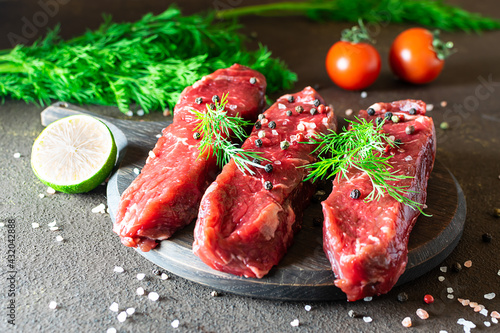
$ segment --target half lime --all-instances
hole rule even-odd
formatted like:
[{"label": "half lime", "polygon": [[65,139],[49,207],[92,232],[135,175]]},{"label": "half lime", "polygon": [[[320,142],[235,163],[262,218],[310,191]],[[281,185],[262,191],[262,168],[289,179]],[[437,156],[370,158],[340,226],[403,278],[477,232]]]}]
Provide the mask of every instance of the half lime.
[{"label": "half lime", "polygon": [[85,115],[73,115],[53,122],[44,129],[35,141],[32,149],[31,160],[31,166],[36,176],[45,184],[60,192],[71,193],[78,193],[87,192],[93,189],[103,182],[110,173],[116,161],[117,149],[113,136],[108,127],[101,121],[91,116]]}]

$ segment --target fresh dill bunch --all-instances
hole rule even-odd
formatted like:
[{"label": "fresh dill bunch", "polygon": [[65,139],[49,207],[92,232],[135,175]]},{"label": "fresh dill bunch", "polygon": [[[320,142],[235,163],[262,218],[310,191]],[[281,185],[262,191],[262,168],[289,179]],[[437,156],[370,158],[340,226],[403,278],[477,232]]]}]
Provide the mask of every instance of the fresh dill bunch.
[{"label": "fresh dill bunch", "polygon": [[393,170],[393,166],[389,162],[391,156],[382,156],[386,146],[397,147],[397,145],[387,134],[382,131],[383,121],[375,125],[365,119],[360,119],[356,117],[356,121],[347,120],[350,124],[350,129],[339,133],[331,130],[327,133],[319,133],[308,143],[318,145],[314,152],[318,152],[319,161],[305,166],[311,170],[306,180],[313,179],[313,181],[325,178],[329,179],[335,176],[348,179],[347,173],[350,168],[355,168],[367,174],[371,181],[373,189],[365,199],[367,201],[378,200],[387,194],[399,202],[407,205],[422,212],[423,205],[406,197],[413,191],[408,190],[407,186],[397,186],[398,181],[414,177],[398,174],[398,170]]},{"label": "fresh dill bunch", "polygon": [[359,18],[367,22],[378,23],[385,22],[418,24],[434,28],[450,31],[462,30],[467,31],[480,31],[500,29],[500,21],[496,19],[485,17],[479,14],[466,11],[459,7],[449,5],[440,0],[308,0],[310,1],[287,2],[279,2],[221,10],[217,12],[217,17],[226,19],[250,15],[274,15],[278,16],[289,15],[304,15],[315,21],[344,21],[357,22]]},{"label": "fresh dill bunch", "polygon": [[266,160],[257,152],[245,150],[240,147],[236,143],[232,143],[229,138],[232,136],[240,141],[244,141],[247,136],[244,128],[253,124],[252,123],[238,116],[234,117],[227,116],[227,111],[224,110],[227,103],[227,94],[223,94],[220,100],[214,102],[215,109],[211,107],[210,104],[206,104],[206,112],[200,112],[193,109],[192,111],[200,121],[193,131],[201,134],[201,141],[199,146],[200,156],[205,155],[208,157],[212,154],[216,156],[217,164],[221,167],[233,159],[239,170],[244,173],[248,171],[252,176],[255,172],[249,166],[264,168],[261,164],[254,163],[253,159],[262,160]]},{"label": "fresh dill bunch", "polygon": [[239,63],[261,72],[266,76],[270,93],[283,89],[289,89],[297,79],[296,74],[290,71],[282,61],[271,57],[271,52],[261,44],[256,51],[248,51],[244,45],[244,37],[238,33],[239,25],[233,21],[227,22],[216,20],[213,14],[183,16],[175,6],[158,15],[147,14],[138,21],[129,23],[113,23],[108,16],[100,28],[67,41],[60,40],[59,27],[49,32],[46,37],[30,46],[19,45],[10,50],[0,51],[0,99],[10,98],[46,105],[54,99],[83,104],[117,105],[122,112],[127,113],[135,105],[146,112],[174,107],[182,90],[213,71]]}]

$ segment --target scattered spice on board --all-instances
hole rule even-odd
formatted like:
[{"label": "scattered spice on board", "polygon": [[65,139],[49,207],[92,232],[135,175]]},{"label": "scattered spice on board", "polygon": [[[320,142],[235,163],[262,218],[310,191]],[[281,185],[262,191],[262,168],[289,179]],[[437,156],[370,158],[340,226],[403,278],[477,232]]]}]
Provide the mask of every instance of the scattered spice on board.
[{"label": "scattered spice on board", "polygon": [[119,310],[119,304],[115,302],[114,302],[110,305],[109,310],[110,310],[114,312],[118,312]]},{"label": "scattered spice on board", "polygon": [[410,317],[405,317],[402,322],[402,324],[404,327],[408,327],[407,328],[412,326],[412,321]]},{"label": "scattered spice on board", "polygon": [[143,280],[145,278],[145,274],[143,273],[138,273],[136,277],[137,277],[137,280]]},{"label": "scattered spice on board", "polygon": [[119,273],[123,273],[124,271],[124,269],[123,268],[119,266],[115,266],[114,268],[114,272]]},{"label": "scattered spice on board", "polygon": [[299,325],[300,324],[298,319],[294,319],[291,323],[290,321],[290,325],[293,327],[298,327]]},{"label": "scattered spice on board", "polygon": [[416,313],[419,318],[423,320],[425,320],[429,318],[429,315],[427,311],[423,309],[419,308],[420,309],[417,309]]},{"label": "scattered spice on board", "polygon": [[159,294],[155,292],[151,292],[148,294],[148,298],[152,301],[157,301],[159,298]]},{"label": "scattered spice on board", "polygon": [[56,309],[58,305],[57,302],[53,301],[52,300],[49,304],[49,308],[53,310],[54,310]]},{"label": "scattered spice on board", "polygon": [[469,268],[472,266],[472,262],[471,260],[467,260],[464,264],[464,267]]},{"label": "scattered spice on board", "polygon": [[178,328],[180,323],[179,320],[176,319],[171,322],[171,326],[174,328]]}]

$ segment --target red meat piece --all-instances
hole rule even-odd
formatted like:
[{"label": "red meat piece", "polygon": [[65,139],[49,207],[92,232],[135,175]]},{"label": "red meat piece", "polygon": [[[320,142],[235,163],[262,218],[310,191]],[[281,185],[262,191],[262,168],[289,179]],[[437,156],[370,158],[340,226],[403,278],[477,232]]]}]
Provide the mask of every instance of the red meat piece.
[{"label": "red meat piece", "polygon": [[[211,103],[214,95],[228,94],[228,102],[226,108],[229,116],[239,116],[252,121],[256,120],[258,114],[262,112],[265,101],[266,80],[261,73],[235,63],[231,68],[217,70],[183,91],[175,108],[173,124],[163,130],[163,135],[158,141],[140,174],[123,193],[119,205],[113,231],[119,235],[123,244],[132,247],[137,247],[146,252],[155,247],[158,240],[168,239],[174,232],[188,224],[195,219],[201,198],[206,189],[215,178],[218,170],[214,157],[199,156],[199,141],[193,138],[193,130],[199,122],[191,110],[206,112],[206,104]],[[201,104],[197,103],[196,98],[202,98]]]},{"label": "red meat piece", "polygon": [[[345,292],[350,302],[369,296],[387,293],[395,284],[405,269],[407,261],[409,235],[420,213],[408,206],[400,203],[387,194],[378,201],[365,202],[364,198],[371,192],[373,188],[367,174],[352,167],[347,174],[348,180],[337,176],[333,183],[332,194],[322,203],[324,216],[324,227],[323,232],[324,250],[331,263],[334,272],[336,276],[335,285]],[[364,110],[360,111],[360,117],[372,121],[379,117],[384,117],[387,111],[400,118],[398,124],[388,120],[383,126],[383,131],[404,143],[398,148],[392,148],[387,152],[393,156],[389,161],[397,173],[415,177],[397,182],[397,186],[408,186],[409,191],[416,191],[405,196],[419,203],[425,203],[427,195],[426,191],[428,178],[433,167],[436,150],[436,142],[434,124],[430,117],[425,116],[426,105],[422,101],[407,100],[390,103],[377,103],[371,107],[375,113],[372,117]],[[350,194],[356,188],[362,193],[359,199],[351,199]],[[409,125],[414,127],[413,133],[406,135],[406,129]]]},{"label": "red meat piece", "polygon": [[[315,187],[310,181],[303,182],[308,170],[299,167],[316,161],[316,157],[311,153],[317,145],[299,143],[306,141],[317,132],[325,132],[329,129],[336,130],[336,120],[332,108],[324,106],[324,101],[314,89],[309,87],[296,94],[283,96],[264,113],[265,118],[260,121],[261,129],[254,127],[250,137],[243,144],[243,149],[262,152],[262,156],[270,161],[262,161],[262,165],[271,164],[273,168],[270,173],[260,168],[254,168],[255,175],[243,174],[232,160],[228,163],[203,196],[195,229],[194,253],[214,269],[241,276],[262,278],[275,265],[279,262],[291,244],[295,233],[300,227],[303,210],[307,205]],[[285,140],[291,144],[287,149],[281,149],[280,144]],[[264,188],[267,181],[273,185],[271,190]],[[259,148],[254,142],[259,139],[263,141]],[[276,128],[270,128],[271,121],[275,123]],[[287,115],[287,111],[292,111],[292,116]]]}]

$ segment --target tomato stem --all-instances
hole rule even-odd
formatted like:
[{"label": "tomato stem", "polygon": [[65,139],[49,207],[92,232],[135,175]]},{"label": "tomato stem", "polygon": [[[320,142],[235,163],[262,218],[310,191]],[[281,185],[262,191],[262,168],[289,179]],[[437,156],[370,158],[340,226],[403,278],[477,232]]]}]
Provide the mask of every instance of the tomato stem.
[{"label": "tomato stem", "polygon": [[445,59],[454,53],[458,52],[457,51],[454,47],[454,43],[452,41],[444,42],[439,39],[440,31],[436,29],[433,33],[433,38],[432,47],[438,58],[438,59],[443,60]]},{"label": "tomato stem", "polygon": [[350,29],[346,29],[342,31],[341,36],[341,40],[346,42],[357,43],[362,43],[364,42],[375,43],[375,42],[371,37],[366,28],[361,18],[359,18],[358,21],[358,26],[354,26]]}]

